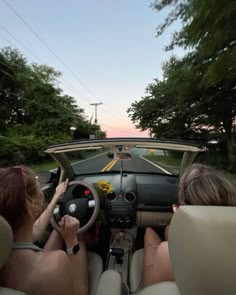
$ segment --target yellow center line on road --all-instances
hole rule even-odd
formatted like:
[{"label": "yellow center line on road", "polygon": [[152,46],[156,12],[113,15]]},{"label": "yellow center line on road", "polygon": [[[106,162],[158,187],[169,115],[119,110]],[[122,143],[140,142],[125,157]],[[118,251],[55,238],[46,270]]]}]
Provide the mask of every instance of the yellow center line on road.
[{"label": "yellow center line on road", "polygon": [[101,171],[102,172],[106,171],[107,168],[112,164],[114,160],[113,160],[107,164]]},{"label": "yellow center line on road", "polygon": [[101,171],[101,172],[108,171],[116,164],[117,160],[114,159],[106,165]]},{"label": "yellow center line on road", "polygon": [[111,169],[116,163],[118,160],[113,160],[113,162],[109,167],[107,170],[107,171]]}]

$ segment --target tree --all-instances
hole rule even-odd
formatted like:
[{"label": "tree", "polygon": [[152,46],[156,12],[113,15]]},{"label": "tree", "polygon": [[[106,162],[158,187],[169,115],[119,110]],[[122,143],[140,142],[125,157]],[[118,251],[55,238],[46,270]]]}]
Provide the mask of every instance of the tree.
[{"label": "tree", "polygon": [[[227,84],[219,84],[207,87],[203,87],[201,82],[207,65],[192,65],[195,58],[194,54],[190,54],[181,59],[178,59],[173,57],[163,65],[163,81],[155,80],[146,88],[147,96],[143,97],[140,101],[135,101],[128,110],[128,114],[135,125],[143,130],[151,129],[155,136],[160,136],[185,139],[199,137],[205,137],[207,133],[212,132],[213,130],[227,134],[231,132],[230,128],[235,114],[232,108],[233,102],[233,97],[231,92],[227,93]],[[225,100],[221,99],[224,94]]]},{"label": "tree", "polygon": [[3,134],[7,131],[8,126],[12,124],[16,123],[21,120],[23,107],[22,102],[20,99],[20,95],[18,95],[18,90],[20,86],[20,82],[19,81],[24,74],[27,70],[25,58],[18,52],[9,48],[4,48],[0,53],[0,101],[1,99],[0,110],[1,114],[0,119],[1,125],[0,129]]},{"label": "tree", "polygon": [[180,19],[183,25],[180,31],[174,33],[170,44],[166,49],[172,49],[176,46],[193,49],[195,52],[195,59],[192,66],[199,64],[204,66],[204,73],[201,80],[202,87],[210,94],[206,98],[205,104],[208,104],[209,109],[216,114],[215,118],[222,118],[221,124],[226,134],[227,143],[230,157],[232,156],[232,128],[236,113],[236,89],[235,85],[236,71],[236,42],[235,38],[236,14],[236,1],[232,0],[207,1],[203,0],[166,0],[156,1],[152,5],[153,9],[159,11],[168,6],[172,8],[164,23],[159,26],[157,30],[157,36],[161,35],[167,27],[171,25],[175,20]]},{"label": "tree", "polygon": [[180,139],[193,137],[194,133],[194,129],[193,124],[196,119],[197,114],[194,110],[197,106],[196,100],[198,99],[197,91],[193,94],[191,90],[193,85],[196,81],[197,77],[188,71],[188,59],[182,60],[172,57],[169,62],[165,63],[163,66],[163,81],[158,80],[156,79],[146,88],[147,96],[142,98],[139,102],[135,101],[128,110],[129,118],[135,123],[137,128],[141,128],[143,130],[150,129],[152,134],[159,137],[172,138],[176,138]]},{"label": "tree", "polygon": [[88,121],[83,121],[79,122],[76,126],[76,128],[73,133],[73,137],[76,139],[90,139],[90,135],[94,135],[96,139],[99,139],[106,138],[106,133],[101,130],[100,126],[96,124],[92,124],[91,122],[87,120]]},{"label": "tree", "polygon": [[[42,152],[47,145],[60,141],[71,139],[71,128],[81,126],[89,132],[92,128],[96,130],[98,136],[105,136],[98,125],[92,126],[85,116],[84,110],[77,105],[74,98],[65,94],[58,86],[57,81],[61,74],[53,68],[46,65],[29,64],[23,55],[19,51],[9,48],[0,49],[0,133],[11,139],[11,142],[19,144],[18,148],[22,148],[22,153],[30,155],[22,158],[27,158],[28,163],[30,156],[40,159]],[[36,150],[39,156],[35,155]],[[28,150],[32,147],[32,150]]]},{"label": "tree", "polygon": [[45,65],[27,64],[27,60],[16,50],[9,48],[4,48],[0,53],[0,64],[1,62],[0,78],[1,112],[5,116],[1,116],[1,130],[6,133],[7,131],[17,126],[18,131],[21,124],[23,135],[27,126],[31,126],[31,133],[37,136],[48,136],[58,134],[70,134],[70,128],[81,121],[85,121],[84,114],[84,110],[77,106],[73,97],[63,94],[61,89],[56,86],[58,77],[62,74]]},{"label": "tree", "polygon": [[147,87],[147,96],[143,98],[139,102],[135,101],[128,110],[128,114],[137,127],[145,129],[152,128],[157,135],[171,136],[179,138],[191,138],[200,135],[205,137],[207,133],[215,131],[224,135],[229,157],[229,163],[235,162],[233,151],[233,142],[232,129],[236,114],[236,42],[235,38],[236,12],[236,2],[232,0],[207,1],[203,0],[155,0],[151,7],[159,12],[167,6],[170,10],[166,19],[157,29],[157,36],[161,35],[175,20],[181,20],[182,28],[173,34],[170,44],[166,46],[166,50],[171,50],[178,46],[191,50],[183,59],[177,60],[173,58],[163,66],[163,81],[156,81]]}]

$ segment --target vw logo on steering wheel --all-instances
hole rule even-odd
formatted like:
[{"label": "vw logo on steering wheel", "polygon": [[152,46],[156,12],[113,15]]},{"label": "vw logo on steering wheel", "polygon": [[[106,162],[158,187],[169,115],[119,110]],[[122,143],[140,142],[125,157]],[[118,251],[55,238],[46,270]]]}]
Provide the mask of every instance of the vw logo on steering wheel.
[{"label": "vw logo on steering wheel", "polygon": [[74,203],[72,205],[71,203],[68,209],[70,213],[71,213],[75,212],[77,207],[76,206]]}]

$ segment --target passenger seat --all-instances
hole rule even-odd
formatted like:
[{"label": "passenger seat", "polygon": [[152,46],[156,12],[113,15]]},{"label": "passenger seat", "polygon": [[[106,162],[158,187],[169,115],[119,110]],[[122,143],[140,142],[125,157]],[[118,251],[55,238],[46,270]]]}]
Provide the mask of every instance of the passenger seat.
[{"label": "passenger seat", "polygon": [[[176,282],[163,282],[145,288],[134,294],[143,295],[220,295],[224,294],[231,295],[236,295],[236,256],[235,252],[236,246],[236,207],[206,206],[181,206],[173,216],[170,227],[169,236],[169,246],[170,258],[173,266]],[[131,291],[135,291],[139,286],[142,275],[143,251],[142,249],[135,252],[132,258],[130,272],[130,279]]]}]

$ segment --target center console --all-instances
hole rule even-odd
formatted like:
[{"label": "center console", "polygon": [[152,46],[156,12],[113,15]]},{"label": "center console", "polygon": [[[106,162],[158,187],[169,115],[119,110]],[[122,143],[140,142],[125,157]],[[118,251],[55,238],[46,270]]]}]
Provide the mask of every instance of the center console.
[{"label": "center console", "polygon": [[120,273],[123,285],[126,286],[128,285],[129,275],[129,268],[131,256],[133,248],[133,244],[135,239],[136,233],[136,228],[133,228],[129,230],[120,230],[112,229],[110,245],[110,247],[107,258],[106,269],[109,270],[114,270],[119,272]]},{"label": "center console", "polygon": [[105,211],[108,222],[111,227],[122,228],[128,228],[132,227],[135,223],[136,213],[136,196],[134,192],[118,193],[112,192],[107,195],[106,202],[106,209]]},{"label": "center console", "polygon": [[137,200],[136,193],[137,191],[135,175],[131,174],[121,173],[121,175],[114,175],[112,181],[113,191],[106,195],[105,204],[105,215],[111,230],[111,237],[109,251],[107,256],[106,267],[107,270],[114,270],[120,273],[123,285],[123,294],[127,294],[127,288],[129,281],[129,267],[135,239],[137,234],[136,219],[136,208]]}]

